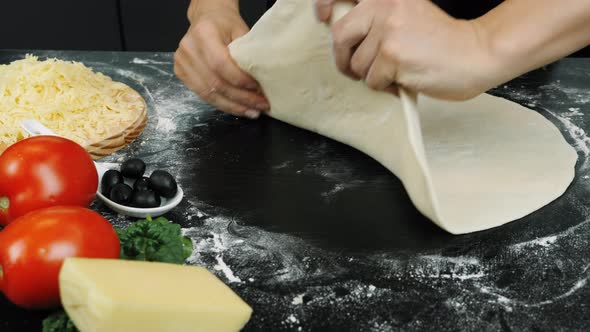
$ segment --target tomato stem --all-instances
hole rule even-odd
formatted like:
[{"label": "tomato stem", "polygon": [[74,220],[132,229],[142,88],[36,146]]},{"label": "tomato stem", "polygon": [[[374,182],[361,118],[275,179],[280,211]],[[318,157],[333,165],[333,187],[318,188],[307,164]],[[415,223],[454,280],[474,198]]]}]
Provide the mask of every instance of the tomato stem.
[{"label": "tomato stem", "polygon": [[3,196],[1,197],[0,198],[0,209],[5,210],[7,210],[8,209],[10,205],[10,202],[8,198],[9,197]]}]

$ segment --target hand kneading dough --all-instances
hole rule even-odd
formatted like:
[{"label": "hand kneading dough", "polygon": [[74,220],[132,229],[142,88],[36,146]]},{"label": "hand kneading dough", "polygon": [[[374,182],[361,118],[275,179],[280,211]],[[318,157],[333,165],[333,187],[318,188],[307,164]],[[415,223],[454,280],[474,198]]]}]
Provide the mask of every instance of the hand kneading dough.
[{"label": "hand kneading dough", "polygon": [[240,66],[259,81],[271,105],[271,117],[316,132],[359,149],[381,163],[401,179],[412,201],[421,212],[442,228],[454,234],[473,232],[495,227],[522,217],[544,206],[564,193],[573,178],[577,155],[555,126],[538,113],[512,102],[485,94],[464,102],[448,102],[420,96],[417,104],[403,92],[400,99],[388,93],[372,91],[361,82],[350,80],[338,72],[332,60],[330,29],[315,20],[311,0],[279,0],[259,21],[250,32],[230,45],[231,54]]}]

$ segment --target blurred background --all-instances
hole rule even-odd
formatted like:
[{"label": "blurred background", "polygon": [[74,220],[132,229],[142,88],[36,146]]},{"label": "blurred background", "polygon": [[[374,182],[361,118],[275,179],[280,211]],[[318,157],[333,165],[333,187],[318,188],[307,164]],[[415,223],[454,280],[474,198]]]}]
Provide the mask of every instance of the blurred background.
[{"label": "blurred background", "polygon": [[[190,0],[3,0],[0,5],[0,49],[32,49],[77,50],[142,51],[175,51],[180,40],[188,28],[186,13]],[[434,0],[435,3],[455,17],[468,19],[478,17],[501,2],[500,0]],[[250,27],[274,0],[240,0],[240,9],[243,17]],[[590,56],[590,49],[587,48],[574,56]]]},{"label": "blurred background", "polygon": [[[174,51],[189,25],[185,14],[191,0],[9,0],[2,0],[0,6],[0,49],[94,50],[125,51]],[[242,0],[240,3],[243,16],[250,25],[266,10],[266,0]]]}]

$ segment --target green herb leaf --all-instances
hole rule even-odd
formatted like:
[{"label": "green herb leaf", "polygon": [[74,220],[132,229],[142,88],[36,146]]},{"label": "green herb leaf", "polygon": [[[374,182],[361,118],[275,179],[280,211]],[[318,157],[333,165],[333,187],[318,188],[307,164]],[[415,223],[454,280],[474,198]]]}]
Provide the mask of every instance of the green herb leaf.
[{"label": "green herb leaf", "polygon": [[80,332],[75,326],[66,313],[62,310],[52,314],[43,320],[42,325],[42,332]]},{"label": "green herb leaf", "polygon": [[183,254],[184,260],[185,260],[192,255],[193,249],[193,244],[191,239],[187,237],[181,237],[183,249]]},{"label": "green herb leaf", "polygon": [[150,218],[136,222],[124,229],[117,229],[121,245],[121,258],[125,259],[163,262],[181,264],[192,254],[192,243],[190,239],[182,236],[180,225],[171,223],[165,217],[160,217],[152,220]]}]

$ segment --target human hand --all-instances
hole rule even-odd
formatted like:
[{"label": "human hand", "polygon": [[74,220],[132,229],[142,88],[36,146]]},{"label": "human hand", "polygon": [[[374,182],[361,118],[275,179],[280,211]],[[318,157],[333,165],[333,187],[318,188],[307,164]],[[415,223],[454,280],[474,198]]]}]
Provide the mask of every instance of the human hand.
[{"label": "human hand", "polygon": [[[486,50],[486,44],[475,22],[454,19],[427,0],[363,0],[341,18],[334,21],[331,27],[335,62],[339,70],[352,78],[364,80],[369,87],[378,90],[395,91],[396,84],[440,99],[462,100],[471,98],[494,86],[498,82],[493,78],[492,61]],[[316,15],[320,21],[329,23],[336,0],[315,0]]]},{"label": "human hand", "polygon": [[269,103],[263,95],[257,82],[245,72],[241,70],[231,57],[227,47],[232,41],[248,32],[248,27],[240,16],[237,7],[233,8],[226,2],[216,0],[205,6],[194,5],[189,11],[191,26],[181,41],[174,57],[175,62],[174,69],[175,73],[186,85],[197,93],[202,99],[223,111],[239,116],[245,116],[253,119],[259,117],[260,113],[269,110]]}]

